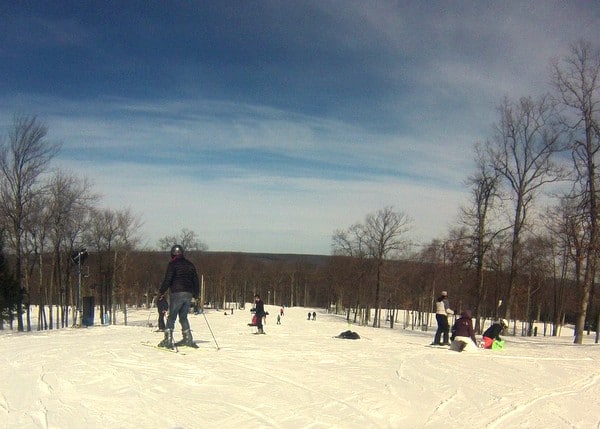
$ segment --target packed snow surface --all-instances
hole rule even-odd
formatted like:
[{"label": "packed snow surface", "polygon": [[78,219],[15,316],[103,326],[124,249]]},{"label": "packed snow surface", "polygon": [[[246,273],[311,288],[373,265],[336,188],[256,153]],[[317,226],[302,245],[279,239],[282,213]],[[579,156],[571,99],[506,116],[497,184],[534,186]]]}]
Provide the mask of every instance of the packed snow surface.
[{"label": "packed snow surface", "polygon": [[[245,310],[208,310],[205,314],[190,315],[193,334],[200,349],[182,348],[179,354],[143,346],[142,342],[158,343],[163,337],[156,330],[156,309],[128,310],[128,326],[123,325],[123,314],[115,325],[21,333],[6,329],[0,332],[0,427],[13,428],[302,428],[438,428],[455,427],[478,428],[600,428],[600,347],[587,335],[583,345],[572,345],[572,336],[552,337],[507,336],[504,350],[479,350],[473,353],[459,353],[430,345],[434,328],[424,331],[396,325],[393,330],[387,326],[376,329],[347,323],[344,317],[317,310],[316,320],[307,320],[307,313],[313,309],[287,307],[279,325],[275,319],[280,307],[270,306],[264,335],[253,335],[248,305]],[[347,329],[357,332],[362,338],[355,340],[333,338]],[[176,324],[175,339],[181,339],[180,327]]]}]

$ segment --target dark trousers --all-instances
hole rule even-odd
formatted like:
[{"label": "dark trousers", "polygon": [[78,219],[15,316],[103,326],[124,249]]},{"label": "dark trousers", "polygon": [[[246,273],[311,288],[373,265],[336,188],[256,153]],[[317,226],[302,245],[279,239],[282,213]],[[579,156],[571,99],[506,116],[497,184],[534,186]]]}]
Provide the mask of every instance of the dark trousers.
[{"label": "dark trousers", "polygon": [[446,315],[436,314],[436,319],[438,327],[435,336],[434,343],[438,345],[443,334],[443,343],[449,343],[449,327],[448,318]]},{"label": "dark trousers", "polygon": [[157,300],[158,320],[158,326],[160,330],[164,331],[166,328],[166,319],[169,306],[167,300],[163,295],[162,299]]},{"label": "dark trousers", "polygon": [[264,314],[259,314],[261,315],[256,315],[256,325],[260,332],[261,331],[263,330],[263,320]]},{"label": "dark trousers", "polygon": [[165,318],[166,312],[159,310],[158,323],[158,329],[164,331],[166,328]]}]

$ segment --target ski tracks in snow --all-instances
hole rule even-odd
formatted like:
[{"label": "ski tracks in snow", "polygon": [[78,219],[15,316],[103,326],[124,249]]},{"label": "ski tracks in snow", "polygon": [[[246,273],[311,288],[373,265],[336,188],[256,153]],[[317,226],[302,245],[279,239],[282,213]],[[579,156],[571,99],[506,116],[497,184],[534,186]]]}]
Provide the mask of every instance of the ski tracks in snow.
[{"label": "ski tracks in snow", "polygon": [[[312,387],[312,383],[306,379],[302,382],[278,372],[266,371],[240,363],[237,359],[229,358],[229,363],[235,365],[249,373],[259,374],[265,379],[265,383],[269,384],[271,380],[279,386],[283,386],[283,389],[290,398],[298,398],[289,404],[295,408],[285,410],[285,415],[294,415],[299,419],[304,408],[309,409],[316,407],[322,409],[335,408],[338,413],[340,407],[346,409],[349,417],[356,422],[357,427],[382,427],[381,422],[372,418],[371,410],[365,411],[352,402],[361,402],[358,394],[349,386],[350,395],[344,398],[344,392],[337,392],[339,396],[330,395],[323,389]],[[281,426],[271,418],[262,413],[258,413],[256,409],[234,404],[229,404],[262,420],[271,427],[289,427],[289,423]],[[329,426],[332,422],[322,422],[324,426]],[[321,360],[320,364],[327,364],[327,360]],[[307,401],[300,400],[301,396],[307,399]],[[307,368],[302,368],[305,375]],[[309,422],[304,422],[304,425],[309,425]]]},{"label": "ski tracks in snow", "polygon": [[[564,397],[572,396],[577,401],[584,401],[589,400],[594,401],[597,396],[598,392],[591,392],[595,387],[597,389],[600,383],[600,374],[594,374],[578,379],[564,387],[542,394],[530,400],[517,405],[513,405],[512,407],[486,426],[487,429],[497,429],[513,425],[527,418],[527,413],[535,406],[541,403],[547,403],[551,401],[558,408],[560,403],[564,402]],[[572,427],[573,418],[567,419],[556,412],[557,417],[564,423],[565,427]],[[596,420],[595,427],[600,428],[600,420]]]}]

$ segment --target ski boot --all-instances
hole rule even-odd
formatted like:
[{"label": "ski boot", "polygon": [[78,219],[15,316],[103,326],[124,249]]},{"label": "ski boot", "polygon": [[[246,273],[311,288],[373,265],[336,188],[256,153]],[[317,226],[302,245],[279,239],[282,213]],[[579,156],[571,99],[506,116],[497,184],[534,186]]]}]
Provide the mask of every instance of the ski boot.
[{"label": "ski boot", "polygon": [[173,349],[175,348],[173,342],[172,330],[170,329],[165,329],[164,334],[164,338],[158,345],[158,347],[168,348],[169,349]]},{"label": "ski boot", "polygon": [[175,343],[176,346],[185,346],[195,348],[199,348],[197,344],[194,341],[191,332],[192,331],[188,329],[182,331],[183,339]]}]

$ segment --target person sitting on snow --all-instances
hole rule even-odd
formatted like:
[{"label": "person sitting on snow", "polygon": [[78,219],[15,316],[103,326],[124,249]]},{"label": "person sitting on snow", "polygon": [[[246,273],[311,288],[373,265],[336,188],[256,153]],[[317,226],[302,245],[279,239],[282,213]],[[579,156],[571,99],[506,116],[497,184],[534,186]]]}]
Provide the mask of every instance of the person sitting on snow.
[{"label": "person sitting on snow", "polygon": [[506,319],[501,319],[498,321],[493,323],[483,334],[483,348],[487,349],[491,349],[495,341],[502,342],[504,341],[500,338],[500,334],[504,329],[508,328],[508,323]]},{"label": "person sitting on snow", "polygon": [[477,351],[478,349],[472,322],[472,314],[470,310],[466,310],[461,313],[460,318],[456,320],[452,329],[452,335],[451,339],[450,350],[459,351]]}]

